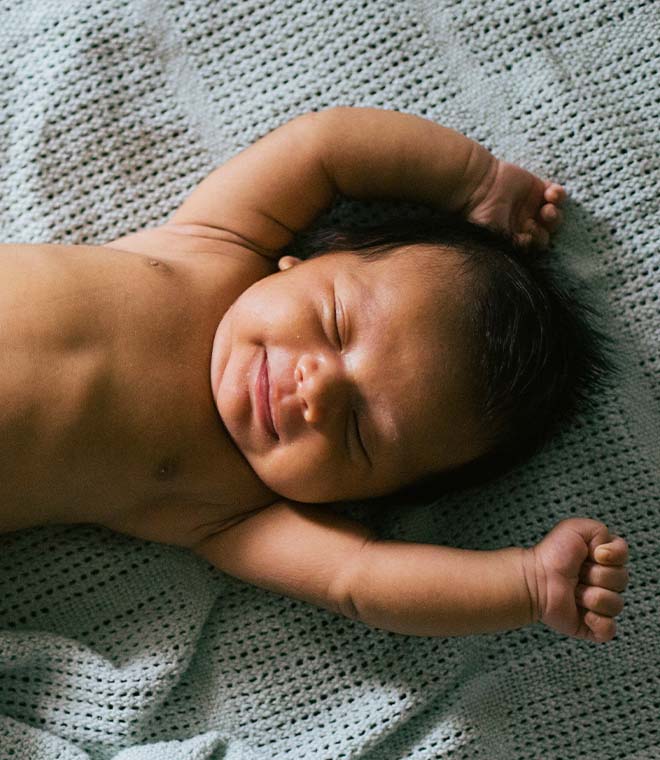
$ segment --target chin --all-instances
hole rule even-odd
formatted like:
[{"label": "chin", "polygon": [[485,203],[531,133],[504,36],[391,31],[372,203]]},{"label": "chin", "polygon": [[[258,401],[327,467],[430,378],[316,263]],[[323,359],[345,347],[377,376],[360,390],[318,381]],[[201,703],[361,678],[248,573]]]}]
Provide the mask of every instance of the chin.
[{"label": "chin", "polygon": [[292,485],[280,482],[271,482],[267,479],[261,478],[262,482],[269,488],[283,498],[293,501],[312,504],[325,503],[335,500],[330,497],[327,498],[314,492],[304,488],[300,488],[299,484]]}]

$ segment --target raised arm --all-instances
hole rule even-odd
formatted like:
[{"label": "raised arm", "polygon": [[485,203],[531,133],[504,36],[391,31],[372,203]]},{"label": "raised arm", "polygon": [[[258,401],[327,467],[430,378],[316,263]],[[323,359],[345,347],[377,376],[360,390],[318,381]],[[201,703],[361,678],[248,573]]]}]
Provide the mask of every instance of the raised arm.
[{"label": "raised arm", "polygon": [[418,116],[374,108],[337,107],[298,117],[276,129],[216,169],[203,180],[168,221],[167,225],[213,228],[226,231],[247,241],[263,255],[276,257],[280,249],[290,242],[295,233],[308,227],[319,214],[331,205],[338,193],[357,199],[405,199],[449,210],[460,210],[490,173],[494,174],[497,161],[484,147],[455,131]]}]

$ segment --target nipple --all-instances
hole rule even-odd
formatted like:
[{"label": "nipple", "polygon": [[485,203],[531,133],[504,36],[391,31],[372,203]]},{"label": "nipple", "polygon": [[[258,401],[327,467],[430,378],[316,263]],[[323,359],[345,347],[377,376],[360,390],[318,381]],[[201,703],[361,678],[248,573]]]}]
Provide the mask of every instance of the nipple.
[{"label": "nipple", "polygon": [[172,480],[176,475],[179,469],[179,462],[177,458],[171,457],[166,457],[159,462],[154,473],[155,479],[162,481]]},{"label": "nipple", "polygon": [[151,258],[146,260],[148,266],[152,268],[158,268],[159,271],[165,273],[171,273],[172,269],[169,265],[162,261],[154,258]]}]

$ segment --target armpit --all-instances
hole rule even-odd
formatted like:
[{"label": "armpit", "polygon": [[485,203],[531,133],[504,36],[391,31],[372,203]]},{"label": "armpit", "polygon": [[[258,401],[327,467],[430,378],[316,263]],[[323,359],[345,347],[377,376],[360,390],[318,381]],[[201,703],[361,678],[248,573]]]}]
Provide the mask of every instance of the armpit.
[{"label": "armpit", "polygon": [[163,231],[188,238],[193,238],[206,241],[210,241],[212,245],[216,245],[220,243],[237,245],[269,259],[273,259],[275,253],[258,245],[255,242],[236,232],[225,228],[217,228],[204,225],[167,223],[160,228]]},{"label": "armpit", "polygon": [[160,256],[170,253],[224,253],[235,248],[240,248],[243,256],[247,251],[258,254],[262,257],[272,260],[273,256],[250,241],[231,231],[212,228],[200,225],[187,225],[167,224],[143,230],[117,238],[102,245],[104,247],[147,255]]},{"label": "armpit", "polygon": [[261,508],[236,514],[235,509],[226,504],[196,501],[184,498],[168,497],[169,498],[141,505],[123,513],[104,520],[101,524],[115,531],[146,540],[189,548],[193,548],[209,537],[224,531],[256,513]]}]

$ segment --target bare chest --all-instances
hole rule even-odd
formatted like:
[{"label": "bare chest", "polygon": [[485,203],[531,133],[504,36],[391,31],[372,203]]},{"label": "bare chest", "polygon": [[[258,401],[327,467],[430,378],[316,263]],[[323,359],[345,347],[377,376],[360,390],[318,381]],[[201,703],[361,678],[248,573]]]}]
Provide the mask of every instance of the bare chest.
[{"label": "bare chest", "polygon": [[215,330],[224,313],[254,275],[229,260],[202,254],[188,256],[148,256],[92,247],[40,246],[41,251],[22,251],[29,256],[42,252],[41,260],[31,262],[39,277],[27,279],[5,261],[7,289],[0,296],[0,340],[9,359],[0,373],[0,429],[6,442],[0,454],[4,507],[0,513],[0,530],[10,530],[46,522],[96,522],[145,538],[175,543],[206,521],[227,519],[268,500],[269,492],[256,477],[227,434],[213,404],[209,378],[210,353]]}]

